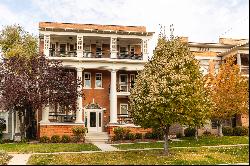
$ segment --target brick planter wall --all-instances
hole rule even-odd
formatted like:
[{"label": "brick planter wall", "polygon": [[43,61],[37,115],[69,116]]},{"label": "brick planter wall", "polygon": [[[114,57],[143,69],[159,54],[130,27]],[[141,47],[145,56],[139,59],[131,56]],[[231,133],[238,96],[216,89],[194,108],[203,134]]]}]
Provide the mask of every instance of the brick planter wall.
[{"label": "brick planter wall", "polygon": [[[149,128],[145,129],[141,127],[138,127],[134,126],[136,127],[121,125],[117,125],[112,126],[107,126],[107,131],[108,133],[111,137],[114,136],[114,128],[118,127],[122,127],[130,130],[130,133],[136,134],[134,133],[140,133],[144,134],[148,132],[152,132],[152,128]],[[175,124],[170,127],[169,135],[174,135],[178,133],[183,133],[183,126],[182,128],[179,124]]]},{"label": "brick planter wall", "polygon": [[124,126],[120,125],[121,126],[116,125],[118,126],[107,126],[107,131],[108,133],[111,137],[114,136],[114,128],[121,127],[125,128],[130,130],[130,133],[136,134],[134,133],[140,133],[144,134],[148,132],[150,132],[153,130],[150,128],[146,129],[139,127]]},{"label": "brick planter wall", "polygon": [[59,125],[53,125],[55,124],[51,125],[50,124],[48,125],[39,125],[40,127],[40,137],[45,136],[52,137],[50,136],[57,135],[61,136],[63,135],[67,135],[72,136],[73,134],[72,132],[72,128],[76,127],[80,127],[82,126],[83,128],[83,125],[68,125],[62,124],[64,125],[57,124]]}]

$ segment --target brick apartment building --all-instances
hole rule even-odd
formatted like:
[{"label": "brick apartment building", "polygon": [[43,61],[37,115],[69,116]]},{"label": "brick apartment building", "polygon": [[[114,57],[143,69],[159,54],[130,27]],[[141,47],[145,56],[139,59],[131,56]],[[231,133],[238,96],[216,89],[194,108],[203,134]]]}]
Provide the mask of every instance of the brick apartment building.
[{"label": "brick apartment building", "polygon": [[[128,101],[129,91],[134,82],[138,71],[142,70],[145,64],[148,60],[149,53],[146,45],[155,33],[146,31],[146,27],[142,26],[130,26],[108,25],[61,23],[51,22],[39,22],[39,51],[44,54],[49,60],[60,60],[65,68],[76,73],[77,77],[82,79],[84,85],[78,89],[83,91],[85,99],[78,97],[77,104],[77,109],[75,113],[71,112],[57,105],[47,107],[41,112],[37,112],[35,116],[35,120],[37,131],[37,136],[47,136],[68,134],[72,134],[71,127],[80,126],[87,126],[89,133],[104,133],[113,134],[112,129],[118,126],[127,127],[136,132],[148,132],[146,130],[134,125],[130,116]],[[220,38],[218,43],[201,43],[189,42],[187,37],[182,37],[183,41],[188,43],[190,49],[194,54],[196,58],[200,61],[201,71],[205,74],[210,70],[217,72],[220,64],[225,57],[235,54],[237,55],[237,59],[236,63],[240,65],[242,74],[248,77],[249,65],[248,66],[249,56],[249,45],[248,40],[243,39],[239,40]],[[5,138],[12,138],[20,133],[17,115],[5,113],[0,113],[0,118],[5,119],[7,126],[5,133]],[[224,125],[239,125],[248,126],[248,115],[238,115],[232,120],[226,121]],[[215,132],[216,127],[212,121],[201,130],[208,130]],[[171,128],[172,133],[183,131],[182,127],[176,125]]]}]

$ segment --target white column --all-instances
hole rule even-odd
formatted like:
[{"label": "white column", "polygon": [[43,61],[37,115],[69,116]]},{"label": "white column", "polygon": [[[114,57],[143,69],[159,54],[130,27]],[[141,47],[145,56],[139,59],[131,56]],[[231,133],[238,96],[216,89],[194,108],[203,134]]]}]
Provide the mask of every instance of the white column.
[{"label": "white column", "polygon": [[49,105],[47,105],[43,107],[42,114],[42,121],[41,119],[40,123],[50,123],[49,118]]},{"label": "white column", "polygon": [[111,37],[110,40],[110,58],[117,58],[117,38]]},{"label": "white column", "polygon": [[110,93],[110,123],[117,123],[117,98],[116,83],[116,72],[115,70],[111,70],[111,78]]},{"label": "white column", "polygon": [[44,35],[44,54],[47,58],[49,55],[50,41],[50,35]]},{"label": "white column", "polygon": [[81,35],[77,35],[77,57],[83,57],[83,36]]},{"label": "white column", "polygon": [[241,57],[239,53],[237,55],[237,64],[239,65],[240,71],[241,73]]},{"label": "white column", "polygon": [[[79,95],[77,99],[77,103],[76,118],[75,123],[83,123],[82,116],[82,110],[83,112],[82,103],[82,97],[80,96]],[[76,69],[77,71],[77,78],[81,80],[82,80],[82,68],[78,68]],[[80,92],[78,91],[82,92],[82,86],[81,84],[78,88],[77,86],[77,91]]]},{"label": "white column", "polygon": [[142,56],[143,60],[143,61],[147,61],[148,59],[148,48],[147,39],[142,39],[142,45],[141,50],[142,48],[143,58]]}]

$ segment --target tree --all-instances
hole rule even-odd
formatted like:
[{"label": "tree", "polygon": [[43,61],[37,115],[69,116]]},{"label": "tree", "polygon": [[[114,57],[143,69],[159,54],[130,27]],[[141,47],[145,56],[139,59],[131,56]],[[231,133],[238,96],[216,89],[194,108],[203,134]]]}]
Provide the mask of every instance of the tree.
[{"label": "tree", "polygon": [[65,71],[60,62],[56,61],[49,61],[43,56],[33,56],[29,59],[18,56],[17,56],[4,59],[0,67],[1,75],[0,89],[1,95],[1,103],[4,109],[8,111],[14,111],[18,113],[20,122],[20,132],[23,139],[26,131],[30,125],[30,113],[37,110],[41,110],[47,105],[54,105],[58,103],[61,106],[66,106],[72,111],[76,111],[76,102],[78,95],[81,95],[81,93],[77,91],[77,86],[79,86],[80,82],[76,77],[74,73]]},{"label": "tree", "polygon": [[234,55],[225,59],[225,63],[220,66],[217,76],[210,72],[206,77],[207,85],[208,89],[209,87],[211,97],[214,104],[214,107],[212,111],[211,118],[216,120],[218,125],[218,135],[223,137],[222,128],[222,122],[227,119],[228,119],[237,114],[248,113],[248,79],[241,75],[239,67],[236,63],[234,65],[235,59]]},{"label": "tree", "polygon": [[194,55],[190,52],[186,43],[181,42],[179,38],[175,38],[172,40],[167,40],[164,38],[160,38],[151,61],[150,61],[145,65],[143,70],[137,76],[134,86],[131,91],[131,94],[129,98],[131,109],[131,114],[135,123],[145,128],[157,128],[161,129],[164,135],[164,153],[168,155],[168,139],[169,129],[172,124],[178,123],[182,125],[190,125],[192,126],[204,123],[208,115],[210,107],[209,106],[210,100],[206,90],[204,87],[203,77],[199,70],[199,62],[195,59]]},{"label": "tree", "polygon": [[38,50],[37,38],[33,36],[24,30],[23,27],[22,27],[18,25],[8,25],[3,28],[0,33],[0,47],[2,51],[4,54],[5,58],[16,56],[20,56],[28,58],[33,56],[37,55]]}]

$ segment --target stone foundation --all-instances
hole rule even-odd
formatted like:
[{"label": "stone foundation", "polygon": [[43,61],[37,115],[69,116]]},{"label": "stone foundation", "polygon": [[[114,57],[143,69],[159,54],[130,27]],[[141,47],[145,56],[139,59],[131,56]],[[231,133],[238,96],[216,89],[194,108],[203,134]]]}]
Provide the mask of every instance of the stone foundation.
[{"label": "stone foundation", "polygon": [[81,124],[42,124],[38,125],[40,126],[40,137],[45,136],[51,137],[51,136],[56,135],[63,136],[61,135],[65,135],[72,136],[73,135],[72,130],[72,128],[77,127],[82,127],[85,125]]}]

